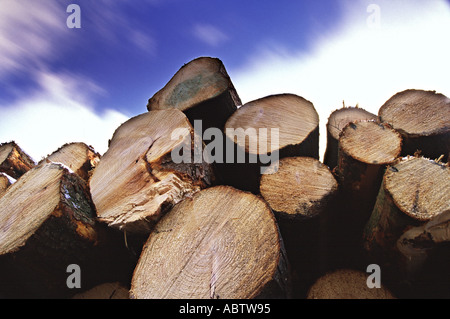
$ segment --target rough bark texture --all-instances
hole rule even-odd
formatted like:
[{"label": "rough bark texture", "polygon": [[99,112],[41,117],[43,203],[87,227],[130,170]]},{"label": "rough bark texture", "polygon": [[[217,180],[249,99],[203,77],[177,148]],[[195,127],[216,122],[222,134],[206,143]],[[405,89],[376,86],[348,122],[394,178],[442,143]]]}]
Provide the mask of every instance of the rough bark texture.
[{"label": "rough bark texture", "polygon": [[275,213],[285,245],[288,258],[292,267],[293,277],[294,297],[302,298],[306,296],[307,289],[317,278],[325,268],[327,231],[325,228],[327,216],[332,208],[338,192],[338,184],[328,167],[316,159],[308,157],[288,157],[280,160],[278,172],[271,174],[261,176],[260,190],[261,194]]},{"label": "rough bark texture", "polygon": [[377,120],[377,116],[367,111],[362,108],[356,107],[343,107],[332,112],[329,117],[327,123],[326,127],[327,131],[327,144],[324,156],[324,164],[328,165],[332,171],[337,165],[338,161],[338,148],[339,136],[344,127],[351,122],[356,122],[362,120]]},{"label": "rough bark texture", "polygon": [[[429,221],[450,209],[450,170],[448,166],[422,157],[408,157],[400,160],[394,165],[387,169],[371,216],[364,230],[364,243],[370,260],[384,266],[385,273],[392,282],[400,289],[404,288],[418,270],[413,268],[415,261],[411,259],[415,253],[407,248],[412,244],[411,239],[417,231],[416,227],[426,227],[430,229],[431,224],[423,226]],[[404,264],[405,253],[410,260],[409,266]],[[420,255],[420,251],[414,251]],[[407,267],[413,267],[407,271]],[[420,249],[420,245],[415,248]]]},{"label": "rough bark texture", "polygon": [[319,117],[312,103],[299,96],[291,94],[281,94],[268,96],[245,104],[236,111],[227,121],[225,125],[225,150],[227,161],[218,167],[225,184],[244,190],[258,193],[260,179],[262,172],[273,164],[280,158],[292,156],[306,156],[318,159]]},{"label": "rough bark texture", "polygon": [[[196,191],[214,184],[214,173],[210,164],[201,159],[198,163],[194,158],[196,147],[203,148],[201,142],[196,146],[193,129],[186,117],[182,112],[176,109],[168,109],[148,112],[135,117],[122,124],[116,131],[111,140],[109,148],[102,157],[91,178],[90,185],[93,200],[96,207],[99,220],[106,223],[110,226],[124,231],[129,234],[148,235],[154,225],[164,213],[187,196],[192,196]],[[178,163],[174,162],[174,158],[181,153],[185,156],[177,159]]]},{"label": "rough bark texture", "polygon": [[70,143],[64,145],[46,158],[40,162],[49,161],[63,164],[82,178],[87,181],[88,181],[94,169],[98,163],[100,159],[100,155],[92,147],[80,142]]},{"label": "rough bark texture", "polygon": [[358,270],[348,269],[341,269],[328,273],[317,280],[309,290],[307,298],[310,299],[397,299],[386,287],[382,286],[379,288],[368,288],[367,283],[368,274]]},{"label": "rough bark texture", "polygon": [[421,151],[421,155],[433,159],[438,159],[442,154],[444,163],[448,161],[450,150],[450,99],[444,95],[434,91],[414,90],[405,90],[394,95],[380,108],[378,114],[382,122],[388,123],[395,129],[401,133],[404,139],[404,145],[402,151],[403,156],[410,155],[414,155],[417,151]]},{"label": "rough bark texture", "polygon": [[35,166],[34,160],[28,155],[14,142],[0,144],[0,171],[7,174],[15,179],[17,179],[29,170]]},{"label": "rough bark texture", "polygon": [[222,130],[226,121],[242,103],[226,70],[222,62],[218,58],[201,57],[191,61],[183,66],[162,89],[149,99],[147,106],[148,111],[172,108],[176,108],[184,112],[193,126],[195,120],[201,120],[203,124],[203,130],[212,127]]},{"label": "rough bark texture", "polygon": [[62,166],[52,163],[37,166],[26,173],[15,183],[8,190],[0,200],[0,264],[2,285],[0,294],[9,297],[35,297],[39,298],[52,297],[65,297],[71,293],[66,284],[67,274],[66,270],[69,264],[76,264],[84,268],[83,285],[89,285],[89,265],[91,254],[91,249],[99,242],[95,224],[95,211],[84,183],[78,176],[71,174]]},{"label": "rough bark texture", "polygon": [[134,273],[130,293],[131,298],[189,298],[200,299],[219,298],[223,299],[258,298],[284,298],[289,295],[288,266],[282,242],[275,219],[268,205],[261,199],[253,194],[241,191],[228,186],[216,186],[199,192],[175,206],[156,226],[146,243]]}]

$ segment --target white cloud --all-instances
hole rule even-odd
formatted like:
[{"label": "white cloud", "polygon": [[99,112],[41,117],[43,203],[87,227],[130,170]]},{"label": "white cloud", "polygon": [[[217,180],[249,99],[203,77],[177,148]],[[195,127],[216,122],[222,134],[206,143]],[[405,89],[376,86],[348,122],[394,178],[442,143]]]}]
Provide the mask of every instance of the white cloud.
[{"label": "white cloud", "polygon": [[41,85],[40,89],[30,96],[19,100],[12,105],[0,106],[0,141],[5,142],[13,140],[36,161],[38,161],[64,144],[71,142],[83,142],[93,146],[95,150],[102,154],[107,150],[108,142],[117,127],[129,118],[115,110],[106,110],[100,115],[95,113],[92,108],[87,95],[93,92],[102,92],[99,87],[85,79],[67,74],[55,74],[41,71],[36,81]]},{"label": "white cloud", "polygon": [[11,0],[2,0],[0,3],[0,79],[12,72],[19,70],[26,70],[31,67],[35,68],[47,59],[55,54],[53,44],[59,42],[65,29],[67,29],[65,21],[66,14],[57,2],[41,1]]},{"label": "white cloud", "polygon": [[[343,99],[347,105],[354,105],[358,103],[360,107],[377,114],[380,106],[395,93],[410,88],[435,90],[450,97],[450,89],[448,77],[450,73],[448,33],[450,29],[450,7],[446,1],[346,1],[342,2],[344,15],[340,25],[331,32],[316,40],[310,52],[290,52],[282,48],[269,48],[255,55],[252,62],[238,70],[230,70],[230,74],[241,98],[244,103],[270,94],[285,93],[295,93],[313,102],[320,116],[320,153],[322,157],[326,144],[326,134],[325,125],[329,115],[334,110],[341,107]],[[380,10],[379,28],[372,28],[368,20],[373,11],[367,12],[367,7],[372,3],[377,3]]]},{"label": "white cloud", "polygon": [[223,32],[216,27],[208,24],[196,24],[193,29],[193,35],[199,39],[201,41],[213,47],[215,47],[223,43],[228,40],[228,36]]}]

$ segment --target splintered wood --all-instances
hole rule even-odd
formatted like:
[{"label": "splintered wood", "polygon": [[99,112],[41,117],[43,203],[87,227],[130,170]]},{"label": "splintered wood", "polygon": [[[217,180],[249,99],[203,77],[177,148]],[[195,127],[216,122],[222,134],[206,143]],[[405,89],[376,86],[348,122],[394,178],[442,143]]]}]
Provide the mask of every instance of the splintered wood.
[{"label": "splintered wood", "polygon": [[122,124],[113,135],[109,148],[102,157],[91,178],[90,183],[92,198],[96,207],[99,220],[129,233],[148,234],[155,223],[166,212],[183,199],[212,184],[214,178],[212,169],[206,162],[194,163],[193,160],[187,163],[174,163],[171,156],[171,152],[187,144],[190,151],[194,146],[194,132],[192,127],[184,114],[176,109],[167,109],[148,112],[135,117]]},{"label": "splintered wood", "polygon": [[266,203],[254,195],[225,186],[218,186],[201,191],[178,205],[159,222],[146,243],[134,273],[130,293],[133,298],[210,298],[233,299],[263,297],[286,297],[288,280],[285,256],[275,219]]},{"label": "splintered wood", "polygon": [[0,144],[0,172],[6,173],[13,178],[17,179],[30,169],[34,167],[35,163],[32,158],[28,155],[14,142]]},{"label": "splintered wood", "polygon": [[[151,299],[169,298],[198,299],[297,298],[324,299],[417,297],[450,298],[450,168],[447,162],[450,151],[450,98],[434,91],[406,90],[395,94],[379,107],[377,115],[358,107],[343,107],[330,113],[326,127],[327,142],[323,162],[319,155],[319,116],[314,104],[306,98],[286,92],[261,97],[243,104],[222,62],[218,58],[199,57],[183,65],[163,87],[150,95],[145,112],[132,117],[117,127],[109,142],[107,151],[101,155],[83,142],[69,141],[36,164],[14,141],[0,144],[0,298]],[[369,289],[366,270],[370,264],[381,266],[381,288]],[[68,265],[81,268],[81,288],[69,288]]]}]

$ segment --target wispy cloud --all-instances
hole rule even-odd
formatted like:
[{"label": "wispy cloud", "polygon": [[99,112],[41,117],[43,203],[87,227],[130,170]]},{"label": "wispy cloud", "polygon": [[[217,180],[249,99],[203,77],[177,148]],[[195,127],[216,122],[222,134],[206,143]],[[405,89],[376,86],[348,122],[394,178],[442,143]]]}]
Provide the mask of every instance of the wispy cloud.
[{"label": "wispy cloud", "polygon": [[212,47],[217,47],[225,42],[230,38],[226,34],[216,27],[212,25],[208,24],[196,24],[193,28],[193,35],[199,40],[203,42]]},{"label": "wispy cloud", "polygon": [[51,2],[15,0],[2,0],[0,3],[0,79],[8,75],[12,72],[36,67],[51,58],[55,53],[54,48],[54,44],[60,40],[65,29],[67,29],[65,22],[65,11],[61,10],[61,6],[56,2]]},{"label": "wispy cloud", "polygon": [[125,115],[113,110],[105,110],[101,114],[97,114],[90,105],[89,96],[93,92],[101,92],[101,88],[87,80],[83,81],[83,77],[77,78],[72,74],[57,74],[46,72],[40,72],[36,81],[40,84],[40,88],[33,94],[5,107],[0,106],[1,113],[0,122],[0,140],[4,142],[14,140],[31,156],[37,161],[54,151],[65,143],[74,142],[84,142],[94,147],[100,154],[107,150],[108,142],[116,128],[129,118]]},{"label": "wispy cloud", "polygon": [[[376,114],[380,106],[396,92],[411,88],[435,90],[450,96],[448,83],[450,47],[448,32],[450,28],[450,5],[445,1],[363,1],[342,1],[344,15],[340,25],[327,34],[316,40],[310,52],[294,52],[281,48],[267,48],[254,56],[252,62],[238,70],[229,71],[244,103],[270,94],[289,92],[300,95],[314,103],[319,113],[321,124],[320,152],[322,155],[326,144],[325,124],[330,113],[341,106],[343,100],[348,106],[357,104]],[[373,28],[371,15],[375,11],[367,9],[370,4],[376,2],[379,9],[379,26]]]}]

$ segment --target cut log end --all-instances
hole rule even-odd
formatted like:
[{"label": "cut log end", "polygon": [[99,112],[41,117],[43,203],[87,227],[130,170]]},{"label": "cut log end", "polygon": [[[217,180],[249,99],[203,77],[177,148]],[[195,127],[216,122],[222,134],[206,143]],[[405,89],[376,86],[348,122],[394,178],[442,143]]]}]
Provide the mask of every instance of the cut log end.
[{"label": "cut log end", "polygon": [[332,169],[337,166],[338,150],[338,143],[340,134],[347,125],[352,122],[356,122],[364,120],[377,120],[377,116],[367,111],[362,108],[356,107],[346,107],[333,111],[330,115],[328,119],[326,127],[327,131],[327,145],[324,156],[324,164],[328,165]]},{"label": "cut log end", "polygon": [[[210,186],[214,181],[214,173],[211,166],[204,162],[195,162],[193,158],[195,143],[194,132],[192,127],[184,114],[176,108],[145,113],[131,119],[120,126],[114,134],[108,150],[102,157],[90,180],[90,186],[93,200],[96,206],[99,219],[111,226],[130,233],[143,234],[148,234],[162,215],[178,202],[203,188]],[[184,153],[182,157],[178,155]]]},{"label": "cut log end", "polygon": [[[130,294],[131,298],[193,298],[198,299],[221,298],[252,298],[260,296],[271,297],[286,297],[287,269],[283,248],[275,219],[266,203],[255,195],[237,190],[227,186],[217,186],[202,191],[177,205],[159,222],[146,243],[133,276]],[[228,211],[224,214],[223,207]]]},{"label": "cut log end", "polygon": [[17,179],[25,173],[36,165],[33,159],[27,154],[14,142],[0,144],[0,172],[6,173],[13,178]]},{"label": "cut log end", "polygon": [[[246,103],[227,120],[225,127],[227,137],[248,153],[257,154],[264,154],[276,151],[292,145],[299,145],[318,128],[319,118],[317,113],[312,103],[301,97],[291,94],[280,94],[270,96]],[[265,129],[270,131],[271,127],[279,130],[279,135],[275,136],[267,132],[263,139],[261,135],[260,129]],[[310,151],[310,156],[315,158],[318,152],[313,145]],[[250,139],[249,143],[246,139],[246,136]],[[249,134],[254,131],[255,135]],[[296,154],[300,156],[305,154]]]},{"label": "cut log end", "polygon": [[49,161],[62,164],[85,180],[88,181],[94,169],[100,160],[100,155],[92,147],[85,144],[81,142],[77,142],[73,143],[68,143],[64,145],[41,161],[40,163],[45,161]]},{"label": "cut log end", "polygon": [[369,288],[367,284],[368,277],[369,275],[360,271],[349,269],[341,269],[327,274],[318,279],[310,289],[307,298],[310,299],[396,299],[394,295],[386,288],[382,286],[378,288]]},{"label": "cut log end", "polygon": [[450,168],[446,165],[421,157],[411,157],[402,158],[398,163],[387,169],[384,179],[385,188],[393,199],[399,209],[407,215],[412,218],[419,221],[427,221],[450,208]]},{"label": "cut log end", "polygon": [[287,157],[279,161],[279,167],[277,172],[273,174],[265,174],[261,176],[260,190],[261,194],[271,207],[281,218],[294,219],[306,219],[314,217],[319,214],[327,204],[328,201],[336,195],[338,187],[337,182],[327,166],[312,158],[306,157]]},{"label": "cut log end", "polygon": [[412,136],[434,135],[449,132],[450,114],[450,99],[444,95],[434,91],[414,90],[405,90],[394,95],[380,108],[379,115],[382,122],[388,123],[398,130],[407,135]]},{"label": "cut log end", "polygon": [[369,164],[382,165],[391,163],[400,155],[402,143],[402,136],[386,124],[380,124],[374,121],[360,121],[355,123],[350,123],[345,127],[341,133],[339,140],[341,151],[347,155],[363,163]]}]

